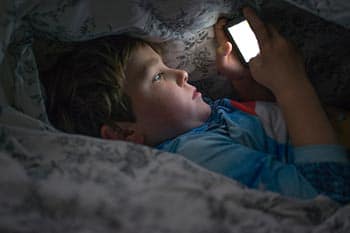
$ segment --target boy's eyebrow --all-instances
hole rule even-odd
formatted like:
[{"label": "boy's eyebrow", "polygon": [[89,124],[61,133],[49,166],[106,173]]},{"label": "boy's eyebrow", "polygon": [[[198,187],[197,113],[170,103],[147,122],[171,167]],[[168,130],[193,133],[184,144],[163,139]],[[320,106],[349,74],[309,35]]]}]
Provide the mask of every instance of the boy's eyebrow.
[{"label": "boy's eyebrow", "polygon": [[160,59],[158,58],[154,58],[154,57],[150,59],[144,64],[144,66],[142,68],[142,73],[143,75],[147,74],[149,69],[150,69],[150,67],[154,66],[159,63]]}]

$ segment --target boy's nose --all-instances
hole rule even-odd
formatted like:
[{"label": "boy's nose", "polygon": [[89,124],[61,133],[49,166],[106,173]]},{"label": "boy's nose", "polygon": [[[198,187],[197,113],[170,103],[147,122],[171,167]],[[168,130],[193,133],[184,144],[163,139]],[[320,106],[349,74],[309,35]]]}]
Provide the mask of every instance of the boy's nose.
[{"label": "boy's nose", "polygon": [[176,79],[177,83],[179,86],[183,86],[188,80],[188,73],[184,70],[176,70],[177,74],[176,75]]}]

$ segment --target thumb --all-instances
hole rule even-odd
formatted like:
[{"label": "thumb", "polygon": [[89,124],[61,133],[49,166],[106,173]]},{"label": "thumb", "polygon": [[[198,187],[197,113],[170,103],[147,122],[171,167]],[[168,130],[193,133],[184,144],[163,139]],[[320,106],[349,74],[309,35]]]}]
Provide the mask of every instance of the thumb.
[{"label": "thumb", "polygon": [[231,53],[232,49],[232,45],[231,43],[227,41],[228,42],[226,42],[217,48],[217,52],[220,57],[225,57],[229,55]]},{"label": "thumb", "polygon": [[233,46],[230,42],[226,41],[226,42],[221,45],[221,46],[217,48],[216,63],[217,68],[219,73],[223,75],[232,79],[239,79],[245,76],[247,72],[247,70],[240,62],[237,58],[233,50]]},{"label": "thumb", "polygon": [[261,70],[262,62],[261,56],[260,54],[255,57],[251,59],[250,59],[249,63],[249,67],[253,78],[254,78],[255,80],[258,75],[256,74],[259,74]]},{"label": "thumb", "polygon": [[230,53],[231,53],[232,49],[232,45],[230,42],[226,42],[221,45],[221,46],[217,48],[216,63],[218,68],[221,69],[226,69],[230,66],[228,61]]}]

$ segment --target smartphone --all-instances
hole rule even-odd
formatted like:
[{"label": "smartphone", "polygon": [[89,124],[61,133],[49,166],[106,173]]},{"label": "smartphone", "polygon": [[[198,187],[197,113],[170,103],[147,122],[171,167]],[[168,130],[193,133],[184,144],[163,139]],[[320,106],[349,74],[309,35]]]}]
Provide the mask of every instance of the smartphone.
[{"label": "smartphone", "polygon": [[243,65],[248,65],[249,60],[257,55],[260,51],[257,39],[249,24],[247,20],[243,18],[237,18],[230,21],[225,25],[224,30],[233,46],[233,50],[234,48],[237,52],[238,56]]}]

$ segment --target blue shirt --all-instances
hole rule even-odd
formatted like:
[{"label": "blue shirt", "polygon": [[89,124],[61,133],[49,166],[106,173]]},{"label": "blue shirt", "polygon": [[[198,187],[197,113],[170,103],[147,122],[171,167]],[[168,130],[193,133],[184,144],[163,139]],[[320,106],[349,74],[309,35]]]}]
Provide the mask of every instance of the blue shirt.
[{"label": "blue shirt", "polygon": [[[337,145],[314,145],[295,148],[288,141],[288,135],[284,140],[276,140],[273,136],[272,130],[267,129],[268,121],[272,125],[271,119],[263,119],[254,112],[257,107],[255,102],[251,112],[240,108],[239,103],[226,99],[221,99],[210,104],[212,111],[211,116],[204,124],[170,140],[168,140],[157,146],[158,149],[180,154],[206,168],[232,178],[252,188],[277,192],[287,196],[305,199],[312,198],[322,193],[340,202],[346,202],[350,200],[350,166],[344,147]],[[322,181],[322,177],[327,174],[326,170],[331,168],[344,171],[328,181],[333,185],[326,185],[327,189],[334,188],[338,190],[320,190],[319,184],[312,184]]]}]

